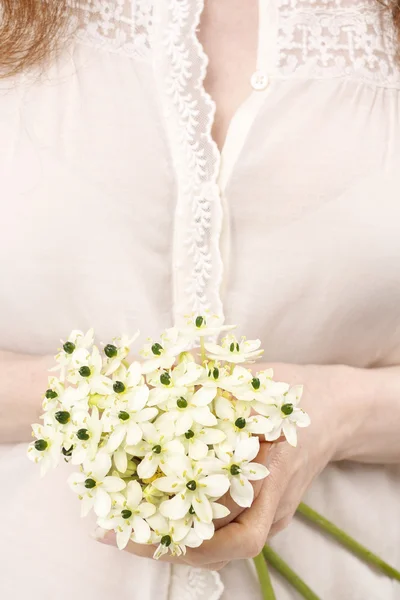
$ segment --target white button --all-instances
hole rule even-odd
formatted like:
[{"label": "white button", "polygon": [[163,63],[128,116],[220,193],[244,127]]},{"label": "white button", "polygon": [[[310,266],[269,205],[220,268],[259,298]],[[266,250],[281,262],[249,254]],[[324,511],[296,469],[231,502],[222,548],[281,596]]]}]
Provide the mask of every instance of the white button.
[{"label": "white button", "polygon": [[269,78],[267,74],[261,71],[257,71],[255,72],[254,72],[251,78],[251,85],[253,89],[258,91],[266,89],[269,83]]}]

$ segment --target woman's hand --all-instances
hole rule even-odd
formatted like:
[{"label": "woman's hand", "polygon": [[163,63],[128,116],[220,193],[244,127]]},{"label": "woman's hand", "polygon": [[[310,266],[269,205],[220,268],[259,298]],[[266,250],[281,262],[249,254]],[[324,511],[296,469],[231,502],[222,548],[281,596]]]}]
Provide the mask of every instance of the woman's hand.
[{"label": "woman's hand", "polygon": [[[253,557],[260,552],[268,538],[288,525],[311,482],[338,453],[351,428],[349,421],[352,410],[347,400],[352,395],[351,388],[356,384],[355,369],[342,366],[305,366],[276,364],[271,365],[274,369],[274,379],[287,381],[293,384],[304,383],[304,393],[301,405],[311,417],[311,426],[304,430],[299,430],[299,440],[296,449],[285,442],[272,444],[262,443],[257,461],[268,465],[271,474],[255,488],[256,498],[251,508],[244,510],[229,502],[232,512],[210,541],[206,541],[197,549],[188,549],[187,554],[179,559],[167,556],[162,558],[175,562],[184,562],[195,566],[219,569],[231,560]],[[141,556],[151,557],[155,547],[130,543],[125,550]],[[113,544],[114,538],[111,532],[102,542]],[[257,370],[262,370],[267,365],[257,364]]]}]

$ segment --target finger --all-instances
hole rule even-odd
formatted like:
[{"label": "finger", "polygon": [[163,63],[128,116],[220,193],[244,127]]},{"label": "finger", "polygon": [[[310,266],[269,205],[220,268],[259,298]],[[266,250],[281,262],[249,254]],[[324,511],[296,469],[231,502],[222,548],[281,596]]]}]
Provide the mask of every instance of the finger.
[{"label": "finger", "polygon": [[195,566],[253,557],[259,554],[266,540],[280,498],[280,490],[268,484],[266,480],[263,488],[251,507],[239,515],[237,519],[216,532],[212,539],[203,543],[199,548],[187,550],[186,560]]}]

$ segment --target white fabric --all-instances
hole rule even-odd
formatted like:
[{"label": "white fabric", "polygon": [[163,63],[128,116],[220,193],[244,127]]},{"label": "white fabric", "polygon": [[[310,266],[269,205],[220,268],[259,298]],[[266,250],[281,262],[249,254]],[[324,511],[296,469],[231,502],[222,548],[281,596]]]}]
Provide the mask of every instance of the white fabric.
[{"label": "white fabric", "polygon": [[[207,62],[195,34],[203,2],[184,0],[97,0],[75,3],[74,38],[44,74],[29,73],[0,83],[0,202],[2,233],[0,237],[0,348],[17,352],[52,353],[70,329],[94,327],[103,342],[119,332],[140,330],[153,336],[194,308],[223,312],[249,336],[261,336],[268,361],[343,363],[367,367],[400,363],[399,199],[400,195],[400,79],[389,16],[375,0],[260,0],[259,56],[255,68],[265,78],[235,115],[221,156],[210,135],[215,107],[201,85]],[[2,534],[0,538],[0,597],[20,599],[56,600],[118,597],[122,600],[219,600],[260,599],[252,564],[238,562],[217,574],[142,560],[97,544],[90,538],[91,522],[78,519],[78,504],[65,485],[67,466],[41,481],[34,466],[26,461],[24,445],[0,450]],[[308,502],[395,564],[400,565],[399,469],[342,464],[329,466],[309,490]],[[324,600],[394,600],[400,597],[399,586],[381,577],[304,524],[297,521],[273,543]],[[279,600],[297,597],[283,582],[276,580]]]}]

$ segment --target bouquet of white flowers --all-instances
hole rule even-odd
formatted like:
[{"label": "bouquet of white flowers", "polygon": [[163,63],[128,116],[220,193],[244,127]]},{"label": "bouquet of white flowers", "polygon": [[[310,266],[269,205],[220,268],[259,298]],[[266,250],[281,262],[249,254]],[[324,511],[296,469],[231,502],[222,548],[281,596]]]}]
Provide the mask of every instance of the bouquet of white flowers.
[{"label": "bouquet of white flowers", "polygon": [[[309,417],[298,405],[302,395],[302,387],[274,381],[272,369],[255,373],[242,364],[252,362],[262,354],[260,340],[237,339],[231,332],[233,327],[223,325],[217,316],[189,316],[185,327],[166,329],[158,341],[148,339],[141,352],[142,360],[128,361],[130,347],[137,336],[116,338],[100,350],[94,343],[93,332],[73,331],[56,357],[58,377],[51,376],[43,403],[43,424],[32,425],[35,439],[29,446],[28,457],[40,465],[42,474],[59,463],[60,456],[80,469],[69,477],[69,484],[81,500],[83,517],[93,508],[100,528],[115,531],[118,548],[123,549],[131,539],[138,544],[155,544],[155,559],[168,551],[175,555],[183,554],[187,547],[197,547],[214,535],[214,520],[229,515],[229,510],[218,501],[228,492],[240,507],[251,507],[254,492],[251,481],[263,479],[268,475],[267,467],[255,462],[262,439],[273,441],[284,436],[290,444],[296,445],[296,428],[309,425]],[[224,330],[225,336],[220,345],[211,341]],[[200,351],[193,350],[200,339]]]}]

